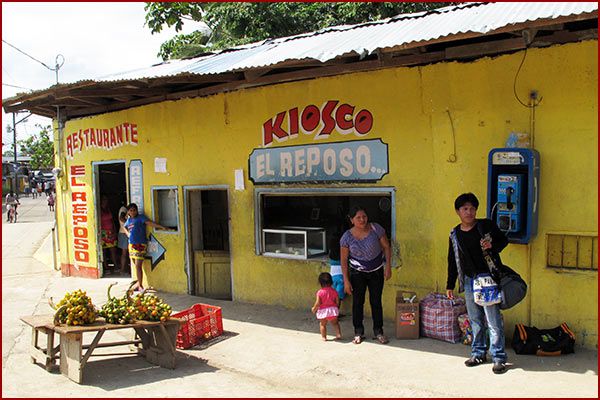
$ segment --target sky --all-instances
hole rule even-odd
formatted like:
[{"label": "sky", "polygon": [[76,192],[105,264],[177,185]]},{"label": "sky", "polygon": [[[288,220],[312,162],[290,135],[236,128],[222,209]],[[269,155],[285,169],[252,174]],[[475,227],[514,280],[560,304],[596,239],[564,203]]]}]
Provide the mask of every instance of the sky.
[{"label": "sky", "polygon": [[[97,3],[91,2],[46,2],[42,3],[28,2],[2,2],[2,39],[50,67],[55,68],[57,54],[64,56],[64,63],[59,70],[59,83],[70,83],[148,66],[162,61],[156,56],[162,43],[175,35],[174,29],[165,29],[159,34],[152,34],[145,25],[144,2]],[[8,98],[31,89],[45,89],[56,83],[56,73],[2,42],[2,99]],[[37,132],[36,124],[51,125],[51,119],[34,116],[16,125],[17,140],[23,139]],[[2,113],[2,132],[3,152],[12,148],[13,138],[12,132],[6,133],[6,124],[12,125],[12,114]],[[187,23],[181,33],[188,33],[199,27]],[[16,114],[16,122],[25,117],[27,113]]]}]

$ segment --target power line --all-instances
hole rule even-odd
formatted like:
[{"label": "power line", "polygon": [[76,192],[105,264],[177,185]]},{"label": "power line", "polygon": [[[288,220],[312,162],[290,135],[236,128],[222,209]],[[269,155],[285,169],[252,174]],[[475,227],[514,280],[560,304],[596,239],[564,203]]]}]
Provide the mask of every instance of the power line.
[{"label": "power line", "polygon": [[6,86],[20,89],[29,90],[33,90],[30,88],[23,87],[15,85],[14,85],[3,83],[1,84],[4,86]]},{"label": "power line", "polygon": [[[65,59],[63,55],[59,53],[56,57],[55,62],[56,63],[55,68],[52,68],[47,65],[41,61],[26,53],[20,49],[13,45],[7,42],[6,40],[2,39],[2,41],[11,47],[30,58],[35,61],[39,63],[48,69],[55,72],[56,76],[56,81],[57,85],[59,83],[58,74],[60,68],[64,65]],[[59,59],[63,59],[62,60],[59,64]]]},{"label": "power line", "polygon": [[2,41],[8,45],[26,56],[37,62],[41,64],[48,69],[52,71],[54,71],[56,70],[52,68],[47,65],[41,61],[26,53],[20,49],[4,40],[3,38]]}]

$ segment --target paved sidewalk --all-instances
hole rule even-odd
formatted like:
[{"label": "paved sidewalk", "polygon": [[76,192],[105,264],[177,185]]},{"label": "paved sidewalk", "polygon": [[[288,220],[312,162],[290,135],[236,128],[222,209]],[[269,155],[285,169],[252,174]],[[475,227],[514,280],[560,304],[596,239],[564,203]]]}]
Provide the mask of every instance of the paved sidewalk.
[{"label": "paved sidewalk", "polygon": [[[84,384],[78,385],[56,372],[48,373],[39,365],[31,364],[29,359],[30,329],[17,320],[19,316],[52,312],[46,301],[51,296],[58,300],[67,292],[79,288],[86,290],[98,306],[106,300],[106,288],[110,282],[119,282],[112,294],[122,294],[130,280],[124,277],[93,280],[60,276],[47,261],[52,242],[46,238],[52,223],[42,221],[25,237],[37,243],[30,253],[11,258],[4,251],[13,245],[4,239],[10,232],[4,228],[17,229],[19,224],[3,225],[3,397],[326,397],[598,397],[597,352],[578,348],[576,354],[554,357],[518,356],[509,348],[510,370],[503,375],[493,375],[490,364],[467,369],[463,364],[469,347],[426,338],[415,340],[392,340],[386,346],[369,339],[360,345],[350,343],[352,330],[350,316],[342,318],[343,341],[321,341],[317,323],[307,307],[306,311],[289,310],[281,307],[212,300],[193,296],[159,293],[177,311],[198,303],[206,303],[222,307],[225,333],[218,338],[188,350],[177,351],[177,369],[171,370],[150,365],[142,357],[123,355],[92,357],[85,371]],[[118,331],[105,334],[118,340],[127,331]],[[384,330],[393,336],[393,323],[386,320]],[[122,346],[121,353],[129,353],[128,346]],[[98,349],[98,354],[116,350]],[[366,326],[368,331],[372,322],[367,317]]]}]

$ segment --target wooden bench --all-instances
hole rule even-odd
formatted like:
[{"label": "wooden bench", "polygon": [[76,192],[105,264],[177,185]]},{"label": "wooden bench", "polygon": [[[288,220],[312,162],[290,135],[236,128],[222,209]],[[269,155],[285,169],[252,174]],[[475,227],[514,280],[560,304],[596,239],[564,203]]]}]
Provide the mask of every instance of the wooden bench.
[{"label": "wooden bench", "polygon": [[[127,345],[133,345],[139,354],[143,355],[148,362],[166,368],[175,369],[176,342],[177,334],[181,321],[174,318],[164,322],[140,321],[124,325],[106,323],[102,318],[98,318],[93,324],[80,326],[68,326],[64,324],[54,327],[52,314],[21,317],[22,321],[32,327],[32,344],[30,351],[32,362],[41,361],[48,371],[52,369],[58,358],[61,373],[77,383],[81,383],[83,378],[83,372],[89,358],[94,350],[101,347],[109,347]],[[107,330],[118,330],[121,329],[134,329],[133,340],[104,343],[99,342]],[[96,332],[91,344],[83,345],[83,333]],[[41,347],[38,342],[40,332],[47,335],[46,347]],[[54,346],[54,333],[59,334],[60,346]]]}]

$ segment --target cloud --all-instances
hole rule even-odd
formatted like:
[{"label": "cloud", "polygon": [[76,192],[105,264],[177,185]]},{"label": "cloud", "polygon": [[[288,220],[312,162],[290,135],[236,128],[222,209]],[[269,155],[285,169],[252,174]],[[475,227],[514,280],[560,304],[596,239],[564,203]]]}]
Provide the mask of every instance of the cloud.
[{"label": "cloud", "polygon": [[[157,56],[161,43],[175,35],[174,29],[165,29],[161,33],[152,35],[149,29],[144,26],[145,20],[144,2],[102,3],[84,2],[57,3],[53,2],[41,3],[12,3],[2,2],[2,38],[53,69],[58,54],[64,55],[65,63],[59,70],[59,82],[70,83],[152,65],[161,61]],[[47,88],[56,82],[56,74],[44,66],[3,43],[2,48],[2,83],[39,90]],[[36,132],[35,123],[50,124],[49,119],[34,116],[17,126],[18,135]],[[12,115],[3,114],[3,143],[12,143],[12,134],[7,135],[5,130],[6,124],[12,124]],[[11,97],[25,90],[2,85],[2,98]],[[194,30],[189,24],[184,32]]]}]

